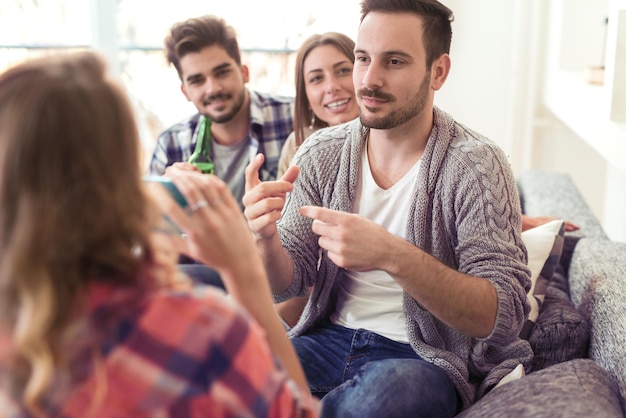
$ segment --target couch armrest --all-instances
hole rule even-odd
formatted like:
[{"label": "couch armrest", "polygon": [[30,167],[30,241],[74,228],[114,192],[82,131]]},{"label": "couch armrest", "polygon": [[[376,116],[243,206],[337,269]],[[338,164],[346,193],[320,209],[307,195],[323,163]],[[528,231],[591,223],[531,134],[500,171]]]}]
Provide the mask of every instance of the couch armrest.
[{"label": "couch armrest", "polygon": [[564,173],[541,171],[525,171],[520,174],[517,181],[522,205],[522,212],[530,216],[551,216],[572,222],[580,226],[580,230],[566,234],[581,237],[594,237],[608,239],[607,235],[575,185],[570,176]]},{"label": "couch armrest", "polygon": [[616,383],[606,371],[589,359],[576,359],[563,363],[557,364],[495,388],[476,403],[458,415],[458,418],[511,417],[551,418],[556,417],[611,417],[620,418],[624,416]]},{"label": "couch armrest", "polygon": [[618,382],[623,399],[626,399],[626,357],[623,350],[626,345],[626,286],[626,244],[601,239],[583,238],[578,242],[573,254],[569,271],[569,283],[572,302],[589,321],[590,327],[589,357],[609,372]]}]

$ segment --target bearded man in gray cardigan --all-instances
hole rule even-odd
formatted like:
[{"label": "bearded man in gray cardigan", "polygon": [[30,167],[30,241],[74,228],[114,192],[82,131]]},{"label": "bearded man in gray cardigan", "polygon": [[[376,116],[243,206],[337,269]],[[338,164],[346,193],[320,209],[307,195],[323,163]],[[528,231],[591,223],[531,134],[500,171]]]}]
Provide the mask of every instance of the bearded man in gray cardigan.
[{"label": "bearded man in gray cardigan", "polygon": [[245,214],[264,259],[277,302],[306,294],[311,285],[313,292],[298,324],[289,331],[313,393],[322,398],[322,417],[346,417],[454,416],[484,394],[519,364],[528,365],[533,356],[529,343],[518,336],[528,313],[526,294],[531,284],[526,251],[521,239],[521,218],[519,196],[506,156],[493,142],[454,121],[452,117],[434,106],[434,92],[441,88],[449,73],[452,12],[436,1],[363,0],[353,76],[360,109],[359,119],[316,132],[303,143],[282,180],[260,183],[257,172],[264,159],[259,154],[246,170]]}]

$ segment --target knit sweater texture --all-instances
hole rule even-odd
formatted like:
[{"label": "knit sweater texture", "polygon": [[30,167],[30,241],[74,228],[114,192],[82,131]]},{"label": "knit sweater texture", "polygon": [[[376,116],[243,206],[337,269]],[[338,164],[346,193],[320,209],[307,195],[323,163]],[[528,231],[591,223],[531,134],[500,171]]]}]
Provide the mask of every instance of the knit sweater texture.
[{"label": "knit sweater texture", "polygon": [[[445,370],[455,385],[465,408],[487,392],[520,363],[528,370],[533,355],[529,343],[518,336],[529,312],[526,295],[530,287],[530,272],[527,267],[527,253],[521,238],[521,216],[519,195],[509,163],[503,151],[492,141],[454,121],[450,115],[435,107],[434,122],[421,163],[416,194],[412,200],[407,226],[406,239],[450,267],[469,275],[486,279],[494,286],[498,299],[495,325],[490,335],[482,339],[467,336],[441,322],[405,292],[403,302],[409,342],[419,356]],[[299,214],[298,209],[306,204],[352,213],[360,174],[361,160],[368,130],[357,120],[317,131],[300,147],[293,161],[301,170],[293,191],[289,195],[278,228],[283,246],[292,258],[294,269],[293,280],[289,288],[274,297],[278,301],[305,294],[309,286],[314,286],[314,290],[298,324],[290,330],[290,335],[301,335],[334,312],[339,267],[330,260],[326,251],[322,251],[319,263],[318,236],[311,231],[312,220]]]}]

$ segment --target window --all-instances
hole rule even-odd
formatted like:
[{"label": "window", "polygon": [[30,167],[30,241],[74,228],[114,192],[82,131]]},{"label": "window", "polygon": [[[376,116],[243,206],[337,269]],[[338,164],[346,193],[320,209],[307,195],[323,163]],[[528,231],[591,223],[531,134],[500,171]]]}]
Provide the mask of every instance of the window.
[{"label": "window", "polygon": [[47,53],[52,50],[65,49],[76,49],[88,47],[92,42],[92,31],[91,27],[89,3],[82,0],[3,0],[0,4],[0,71],[13,64],[29,58]]},{"label": "window", "polygon": [[246,0],[215,1],[179,0],[172,2],[156,2],[149,0],[1,0],[0,5],[0,71],[16,63],[32,57],[57,51],[95,48],[104,54],[127,88],[138,110],[138,121],[145,144],[148,148],[161,130],[196,111],[180,92],[180,82],[175,70],[167,65],[162,50],[163,40],[171,24],[191,17],[209,14],[219,15],[236,29],[244,63],[250,67],[250,87],[262,91],[290,95],[294,93],[294,67],[295,52],[303,40],[311,34],[329,31],[342,32],[354,38],[359,20],[359,0],[317,0],[313,3],[288,0],[266,0],[261,2]]}]

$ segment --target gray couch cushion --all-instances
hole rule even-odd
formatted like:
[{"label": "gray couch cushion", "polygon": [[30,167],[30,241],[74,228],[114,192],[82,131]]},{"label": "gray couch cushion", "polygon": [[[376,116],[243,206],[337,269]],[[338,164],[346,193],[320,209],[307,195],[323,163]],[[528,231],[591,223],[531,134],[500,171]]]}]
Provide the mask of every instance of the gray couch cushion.
[{"label": "gray couch cushion", "polygon": [[530,335],[529,340],[535,354],[532,363],[532,370],[537,370],[572,359],[587,357],[589,337],[589,324],[587,320],[574,306],[570,299],[567,288],[567,279],[564,274],[563,268],[560,266],[551,278],[538,320]]},{"label": "gray couch cushion", "polygon": [[560,263],[549,281],[545,299],[536,325],[532,331],[529,340],[535,354],[532,363],[532,370],[536,371],[549,366],[577,358],[584,358],[588,356],[588,349],[590,326],[587,319],[576,308],[571,300],[567,275],[572,254],[578,239],[574,237],[566,237]]},{"label": "gray couch cushion", "polygon": [[[582,238],[576,246],[569,269],[569,286],[573,303],[591,324],[590,334],[589,357],[595,361],[617,379],[620,385],[622,396],[626,399],[626,304],[625,300],[626,290],[626,243],[613,242],[601,239]],[[626,400],[623,408],[626,409]]]},{"label": "gray couch cushion", "polygon": [[570,418],[585,417],[623,417],[624,413],[620,401],[619,391],[616,383],[609,374],[590,359],[577,359],[555,365],[537,372],[533,372],[522,378],[494,389],[468,409],[461,413],[458,417],[469,418],[502,417],[524,417],[541,418],[566,417]]}]

